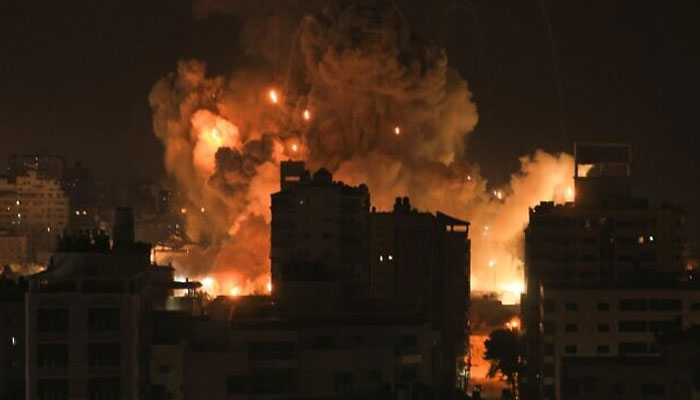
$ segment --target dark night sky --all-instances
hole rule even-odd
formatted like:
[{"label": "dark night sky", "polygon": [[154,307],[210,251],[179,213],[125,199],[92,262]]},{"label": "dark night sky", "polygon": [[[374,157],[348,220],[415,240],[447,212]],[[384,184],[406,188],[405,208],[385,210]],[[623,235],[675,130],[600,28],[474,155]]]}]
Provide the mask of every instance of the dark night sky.
[{"label": "dark night sky", "polygon": [[[688,210],[693,244],[700,249],[700,167],[696,165],[700,83],[700,1],[593,0],[589,1],[545,1],[557,52],[552,51],[540,0],[465,0],[466,9],[455,16],[448,31],[447,47],[452,63],[470,83],[480,114],[479,126],[469,139],[469,159],[482,165],[485,176],[500,184],[518,167],[518,157],[539,148],[551,151],[572,151],[574,141],[609,141],[632,143],[636,194],[679,204]],[[161,146],[152,133],[147,96],[155,80],[174,69],[178,58],[193,57],[205,59],[215,71],[224,72],[235,62],[237,23],[229,19],[193,20],[188,0],[98,1],[39,1],[5,0],[0,3],[0,158],[14,152],[32,152],[43,149],[83,162],[99,176],[123,179],[158,179],[163,175]],[[559,108],[553,54],[558,65],[563,112]]]}]

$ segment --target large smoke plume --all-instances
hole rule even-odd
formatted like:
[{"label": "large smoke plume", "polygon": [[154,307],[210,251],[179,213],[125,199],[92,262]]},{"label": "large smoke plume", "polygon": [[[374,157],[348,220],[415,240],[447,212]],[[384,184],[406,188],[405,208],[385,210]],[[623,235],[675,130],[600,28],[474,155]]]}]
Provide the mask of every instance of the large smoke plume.
[{"label": "large smoke plume", "polygon": [[466,136],[477,124],[477,111],[466,81],[450,66],[443,48],[415,38],[401,12],[393,6],[331,6],[324,1],[263,1],[257,2],[208,0],[195,3],[193,12],[200,18],[216,12],[246,16],[240,38],[246,55],[228,76],[207,76],[203,61],[181,60],[176,71],[156,83],[150,95],[156,136],[165,144],[165,166],[187,196],[187,233],[190,239],[207,244],[206,249],[176,261],[175,266],[196,277],[215,275],[219,292],[242,287],[244,291],[260,290],[269,280],[269,195],[279,188],[279,163],[286,159],[305,159],[310,168],[327,167],[340,181],[368,184],[374,205],[387,210],[396,196],[409,196],[418,209],[445,212],[472,221],[472,287],[514,295],[522,289],[522,230],[527,222],[528,208],[542,201],[570,197],[573,169],[571,157],[564,155],[554,156],[539,151],[521,159],[522,170],[514,175],[509,186],[490,193],[476,166],[465,160]]}]

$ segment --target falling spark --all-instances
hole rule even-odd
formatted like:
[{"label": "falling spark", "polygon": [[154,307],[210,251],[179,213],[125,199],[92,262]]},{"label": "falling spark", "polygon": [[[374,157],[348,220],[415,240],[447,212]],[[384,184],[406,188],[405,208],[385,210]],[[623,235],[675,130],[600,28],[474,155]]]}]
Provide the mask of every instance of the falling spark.
[{"label": "falling spark", "polygon": [[185,208],[181,208],[180,212],[181,214],[185,214],[187,213],[187,209]]},{"label": "falling spark", "polygon": [[266,286],[267,292],[270,293],[272,292],[272,283],[270,282],[268,282]]},{"label": "falling spark", "polygon": [[494,198],[495,196],[498,200],[502,200],[503,198],[503,194],[501,190],[494,190],[493,192]]},{"label": "falling spark", "polygon": [[272,88],[269,92],[269,98],[272,103],[277,104],[278,102],[278,96],[277,92],[273,89]]},{"label": "falling spark", "polygon": [[396,136],[400,135],[401,131],[399,126],[395,126],[394,128],[394,132]]},{"label": "falling spark", "polygon": [[310,115],[310,111],[307,109],[306,108],[303,112],[303,118],[307,121],[309,121],[311,116]]},{"label": "falling spark", "polygon": [[201,213],[205,213],[205,208],[203,207],[200,208]]},{"label": "falling spark", "polygon": [[298,145],[296,144],[292,144],[291,148],[293,152],[297,152],[298,150]]},{"label": "falling spark", "polygon": [[471,175],[467,175],[467,180],[469,181],[473,180],[472,179]]},{"label": "falling spark", "polygon": [[485,236],[489,233],[489,229],[490,229],[488,225],[487,225],[483,227],[483,236]]}]

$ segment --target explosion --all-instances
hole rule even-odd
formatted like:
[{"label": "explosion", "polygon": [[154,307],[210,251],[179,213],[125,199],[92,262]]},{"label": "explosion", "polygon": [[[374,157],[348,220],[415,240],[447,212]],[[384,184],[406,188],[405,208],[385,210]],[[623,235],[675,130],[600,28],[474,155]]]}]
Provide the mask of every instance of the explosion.
[{"label": "explosion", "polygon": [[[288,158],[304,159],[312,170],[325,166],[338,179],[354,185],[367,183],[376,208],[389,210],[396,196],[408,196],[419,209],[445,212],[472,222],[472,289],[497,291],[511,302],[522,292],[522,231],[528,220],[528,209],[543,200],[571,201],[574,163],[570,155],[551,155],[540,151],[521,159],[521,171],[513,175],[509,186],[490,190],[478,167],[466,161],[466,138],[479,120],[467,83],[448,63],[444,49],[415,39],[400,11],[390,6],[326,8],[323,12],[298,17],[296,25],[286,24],[295,14],[263,13],[263,22],[252,18],[254,24],[277,29],[255,29],[245,26],[241,39],[259,45],[228,76],[207,76],[205,63],[197,60],[181,60],[176,72],[156,82],[149,99],[154,115],[154,132],[165,146],[165,166],[187,197],[183,210],[189,239],[203,246],[172,262],[181,274],[201,279],[206,291],[234,295],[272,290],[269,281],[270,194],[279,189],[279,164]],[[287,27],[286,41],[273,41]],[[198,2],[194,8],[201,13],[206,2]],[[272,42],[278,51],[268,51]]]}]

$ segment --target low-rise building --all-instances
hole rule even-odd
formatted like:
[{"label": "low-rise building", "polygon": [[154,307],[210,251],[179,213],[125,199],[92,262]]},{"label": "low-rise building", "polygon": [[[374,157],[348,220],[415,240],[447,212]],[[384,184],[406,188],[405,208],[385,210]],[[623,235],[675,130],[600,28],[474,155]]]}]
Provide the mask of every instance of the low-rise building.
[{"label": "low-rise building", "polygon": [[30,277],[29,289],[26,298],[27,377],[26,386],[27,399],[60,399],[77,398],[100,399],[147,398],[150,389],[149,378],[150,373],[148,351],[150,342],[151,322],[150,313],[155,304],[165,304],[169,284],[172,280],[172,268],[152,266],[149,261],[150,245],[133,242],[133,219],[130,209],[118,209],[112,240],[104,233],[69,235],[62,236],[59,246],[46,270]]},{"label": "low-rise building", "polygon": [[[642,372],[649,377],[655,376],[653,371],[663,368],[659,362],[650,364],[648,359],[661,356],[662,350],[657,341],[660,336],[700,327],[700,286],[695,284],[667,282],[657,278],[652,280],[617,282],[601,282],[594,284],[551,284],[542,288],[542,326],[543,382],[546,387],[552,387],[553,393],[544,393],[551,398],[570,398],[572,387],[563,377],[575,373],[579,377],[584,376],[585,367],[598,364],[607,368],[617,363],[630,367],[625,371],[636,375],[635,369]],[[631,382],[635,376],[624,376],[618,369],[617,378]],[[590,393],[592,389],[582,388],[580,394]]]}]

